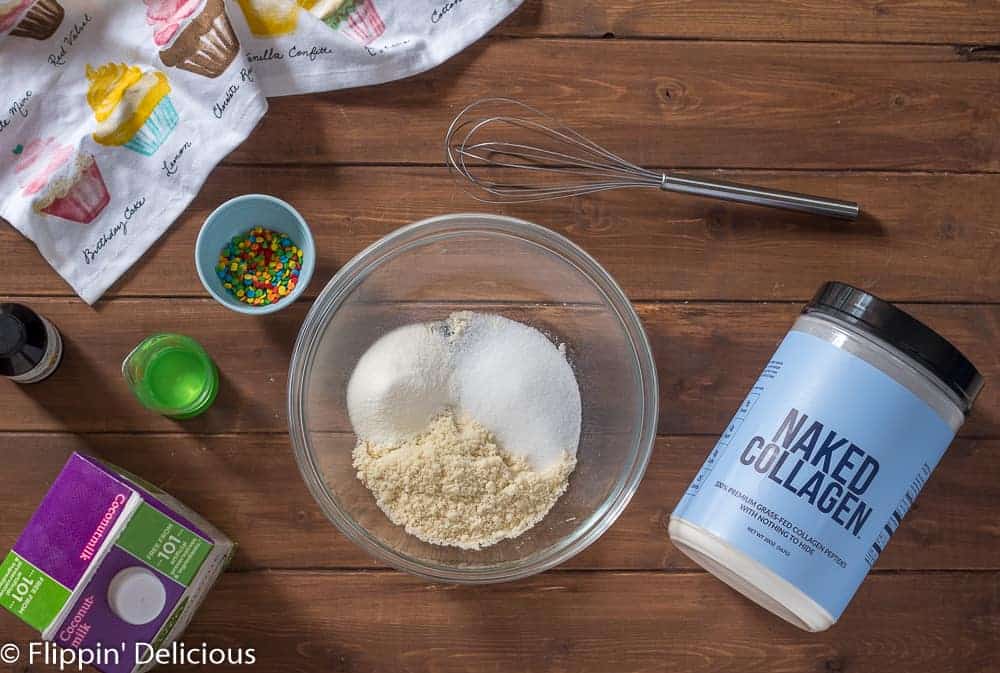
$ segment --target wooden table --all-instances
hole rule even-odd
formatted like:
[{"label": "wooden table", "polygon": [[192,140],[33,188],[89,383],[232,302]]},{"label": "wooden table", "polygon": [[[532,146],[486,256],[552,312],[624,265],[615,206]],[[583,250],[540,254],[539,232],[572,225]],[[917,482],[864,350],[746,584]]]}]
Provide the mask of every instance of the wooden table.
[{"label": "wooden table", "polygon": [[[989,671],[1000,669],[1000,77],[1000,3],[890,0],[842,2],[532,0],[489,37],[431,73],[381,87],[276,100],[256,133],[213,172],[198,199],[151,253],[93,309],[81,303],[13,230],[0,227],[4,296],[32,304],[58,323],[66,339],[65,361],[55,378],[36,386],[0,385],[0,504],[0,547],[9,548],[71,449],[87,449],[157,482],[241,541],[240,553],[186,634],[188,643],[255,647],[260,671],[734,672]],[[495,209],[550,226],[593,253],[627,290],[647,328],[658,362],[662,402],[656,451],[636,499],[604,538],[563,567],[523,582],[480,588],[433,586],[379,566],[326,522],[300,480],[286,434],[285,387],[289,354],[300,322],[325,281],[359,249],[406,222],[441,213],[483,209],[453,184],[441,162],[443,130],[460,105],[487,94],[513,95],[537,103],[641,164],[859,200],[866,215],[855,225],[652,193],[619,193],[556,203]],[[988,388],[915,507],[840,623],[824,634],[804,634],[746,601],[682,557],[666,538],[666,517],[801,305],[823,280],[847,280],[901,304],[960,346],[987,376]],[[248,190],[270,192],[295,204],[313,225],[321,258],[308,299],[268,319],[239,318],[207,298],[196,278],[191,255],[199,224],[217,203]],[[165,330],[187,333],[204,342],[224,376],[218,403],[205,417],[181,424],[153,416],[135,402],[119,376],[120,360],[146,333]],[[0,617],[0,641],[31,639],[29,629],[4,612]]]}]

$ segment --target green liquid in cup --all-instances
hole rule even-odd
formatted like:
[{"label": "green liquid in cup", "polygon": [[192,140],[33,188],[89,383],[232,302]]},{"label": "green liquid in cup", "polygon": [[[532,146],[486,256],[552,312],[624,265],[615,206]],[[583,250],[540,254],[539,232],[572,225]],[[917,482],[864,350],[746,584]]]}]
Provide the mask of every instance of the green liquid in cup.
[{"label": "green liquid in cup", "polygon": [[218,388],[218,374],[214,364],[200,344],[186,336],[173,334],[158,334],[147,338],[128,355],[123,364],[123,374],[136,396],[147,408],[169,417],[181,419],[196,416],[204,412],[214,401]]},{"label": "green liquid in cup", "polygon": [[181,349],[169,349],[154,355],[148,366],[146,380],[149,394],[157,403],[170,408],[185,408],[196,402],[198,398],[211,383],[209,374],[196,355]]}]

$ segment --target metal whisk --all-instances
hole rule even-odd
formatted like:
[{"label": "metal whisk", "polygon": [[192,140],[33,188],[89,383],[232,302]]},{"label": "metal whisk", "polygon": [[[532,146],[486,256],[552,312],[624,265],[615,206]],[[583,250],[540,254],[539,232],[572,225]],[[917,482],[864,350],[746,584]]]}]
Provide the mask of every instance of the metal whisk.
[{"label": "metal whisk", "polygon": [[577,196],[607,190],[630,187],[658,188],[663,190],[853,220],[859,216],[858,203],[791,192],[648,170],[627,161],[530,105],[509,98],[486,98],[473,103],[460,112],[448,129],[445,144],[448,163],[473,185],[472,195],[481,201],[491,203],[522,203]]}]

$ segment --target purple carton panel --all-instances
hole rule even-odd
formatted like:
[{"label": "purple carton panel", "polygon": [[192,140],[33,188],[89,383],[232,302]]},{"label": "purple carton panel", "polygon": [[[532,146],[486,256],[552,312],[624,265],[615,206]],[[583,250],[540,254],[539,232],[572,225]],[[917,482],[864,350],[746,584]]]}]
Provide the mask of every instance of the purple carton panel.
[{"label": "purple carton panel", "polygon": [[[167,516],[205,538],[211,538],[209,534],[199,529],[197,525],[174,510],[160,499],[157,494],[163,492],[141,478],[125,470],[90,457],[80,456],[83,460],[87,461],[96,468],[128,484],[142,495],[145,502]],[[115,473],[115,469],[120,470],[121,474]]]},{"label": "purple carton panel", "polygon": [[[120,659],[116,662],[104,663],[100,668],[106,673],[129,673],[134,668],[136,661],[135,643],[151,643],[176,606],[184,592],[185,588],[165,575],[117,547],[113,547],[106,556],[55,635],[55,642],[66,647],[84,648],[115,647],[122,643]],[[116,614],[109,603],[109,588],[122,571],[129,568],[139,568],[154,575],[162,585],[165,595],[162,607],[154,618],[143,624],[129,624]]]},{"label": "purple carton panel", "polygon": [[16,553],[70,590],[75,587],[93,560],[105,538],[121,515],[121,511],[134,489],[112,475],[98,468],[75,452],[60,473],[13,548]]}]

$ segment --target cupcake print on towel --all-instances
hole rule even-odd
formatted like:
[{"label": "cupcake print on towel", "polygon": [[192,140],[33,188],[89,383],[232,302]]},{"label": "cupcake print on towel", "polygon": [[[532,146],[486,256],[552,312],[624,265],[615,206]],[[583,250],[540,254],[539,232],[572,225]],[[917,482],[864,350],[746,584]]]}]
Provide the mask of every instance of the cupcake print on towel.
[{"label": "cupcake print on towel", "polygon": [[64,19],[64,8],[55,0],[0,0],[0,35],[9,34],[13,36],[29,38],[39,40],[45,40],[52,36]]},{"label": "cupcake print on towel", "polygon": [[156,152],[178,123],[178,115],[169,95],[171,89],[166,76],[161,72],[151,69],[144,72],[137,67],[123,64],[108,63],[98,68],[87,66],[86,74],[90,84],[87,94],[87,101],[92,109],[98,125],[93,137],[97,143],[108,146],[123,146],[142,155],[151,156]]},{"label": "cupcake print on towel", "polygon": [[301,0],[297,2],[293,0],[237,0],[252,34],[257,37],[274,37],[293,33],[297,28],[299,7],[307,4],[309,0]]},{"label": "cupcake print on towel", "polygon": [[154,29],[154,43],[160,48],[159,55],[161,62],[167,67],[175,67],[209,78],[215,78],[222,74],[234,60],[239,50],[239,43],[225,10],[224,0],[144,0],[146,7],[146,20]]},{"label": "cupcake print on towel", "polygon": [[21,187],[22,196],[32,198],[33,209],[37,212],[82,224],[89,224],[105,209],[110,199],[102,174],[93,156],[83,152],[79,152],[69,145],[61,145],[51,138],[34,139],[25,146],[18,145],[14,151],[17,158],[14,169]]},{"label": "cupcake print on towel", "polygon": [[367,45],[380,37],[385,32],[385,25],[375,5],[373,0],[238,0],[252,34],[257,37],[273,37],[294,33],[298,26],[298,15],[300,8],[308,11],[334,30],[339,30],[360,44]]},{"label": "cupcake print on towel", "polygon": [[316,0],[309,3],[309,11],[335,30],[339,30],[360,44],[367,46],[383,35],[386,28],[373,0]]}]

